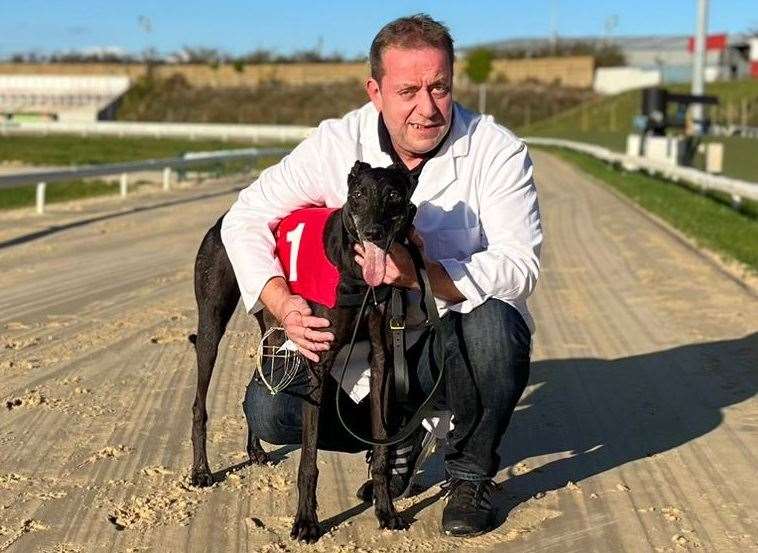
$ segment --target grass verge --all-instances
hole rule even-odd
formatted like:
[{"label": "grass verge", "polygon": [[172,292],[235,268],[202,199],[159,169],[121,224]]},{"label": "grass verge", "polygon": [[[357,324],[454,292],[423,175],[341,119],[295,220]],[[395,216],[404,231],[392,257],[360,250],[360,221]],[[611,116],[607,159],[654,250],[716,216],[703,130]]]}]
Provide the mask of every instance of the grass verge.
[{"label": "grass verge", "polygon": [[568,161],[586,173],[607,184],[645,209],[664,220],[700,245],[743,263],[753,271],[758,273],[758,202],[745,201],[739,211],[732,208],[728,197],[718,194],[705,194],[687,186],[639,173],[622,172],[603,162],[584,154],[558,148],[540,148]]},{"label": "grass verge", "polygon": [[[110,194],[115,194],[119,192],[119,184],[100,180],[88,181],[78,181],[57,182],[53,185],[49,185],[46,191],[46,203],[54,203]],[[35,185],[4,190],[0,190],[0,210],[16,209],[35,205]],[[140,186],[139,182],[130,185],[132,191]]]}]

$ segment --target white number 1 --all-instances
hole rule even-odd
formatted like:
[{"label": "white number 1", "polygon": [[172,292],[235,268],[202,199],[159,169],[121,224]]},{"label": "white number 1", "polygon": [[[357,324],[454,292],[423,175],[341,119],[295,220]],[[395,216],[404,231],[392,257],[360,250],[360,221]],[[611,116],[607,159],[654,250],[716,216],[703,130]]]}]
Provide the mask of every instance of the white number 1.
[{"label": "white number 1", "polygon": [[292,230],[286,234],[286,241],[291,244],[290,255],[290,270],[289,281],[295,281],[298,279],[297,268],[297,261],[300,243],[305,224],[301,222]]}]

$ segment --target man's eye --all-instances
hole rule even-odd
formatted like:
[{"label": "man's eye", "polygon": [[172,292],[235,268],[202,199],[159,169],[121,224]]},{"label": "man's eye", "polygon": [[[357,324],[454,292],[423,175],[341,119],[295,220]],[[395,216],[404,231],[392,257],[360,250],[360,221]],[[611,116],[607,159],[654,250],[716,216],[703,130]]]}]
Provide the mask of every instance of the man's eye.
[{"label": "man's eye", "polygon": [[437,87],[433,89],[433,93],[438,96],[442,96],[446,95],[449,91],[449,88],[445,87]]}]

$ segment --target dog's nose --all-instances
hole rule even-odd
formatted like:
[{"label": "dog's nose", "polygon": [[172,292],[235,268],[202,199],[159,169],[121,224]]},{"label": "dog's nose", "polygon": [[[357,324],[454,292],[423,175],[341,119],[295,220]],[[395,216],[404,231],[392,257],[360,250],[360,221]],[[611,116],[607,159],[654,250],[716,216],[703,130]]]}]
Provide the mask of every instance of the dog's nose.
[{"label": "dog's nose", "polygon": [[377,239],[383,237],[385,233],[383,229],[380,225],[369,225],[364,229],[364,234],[368,240]]}]

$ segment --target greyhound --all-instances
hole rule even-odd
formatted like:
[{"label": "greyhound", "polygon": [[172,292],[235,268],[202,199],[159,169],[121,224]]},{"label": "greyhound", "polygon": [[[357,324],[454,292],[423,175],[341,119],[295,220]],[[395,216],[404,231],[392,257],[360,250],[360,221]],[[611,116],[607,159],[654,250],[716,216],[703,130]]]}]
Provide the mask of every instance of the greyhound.
[{"label": "greyhound", "polygon": [[[396,167],[379,168],[357,161],[348,175],[348,195],[346,204],[329,215],[324,227],[323,244],[327,258],[339,273],[340,281],[336,291],[337,301],[333,307],[309,300],[313,315],[328,319],[335,338],[329,350],[322,353],[318,363],[306,361],[310,393],[303,403],[302,446],[298,478],[298,507],[291,533],[292,538],[311,543],[317,541],[321,534],[316,511],[318,422],[320,405],[325,401],[333,401],[338,387],[329,375],[337,353],[350,339],[355,324],[360,324],[371,343],[370,372],[370,399],[372,436],[376,440],[387,439],[389,427],[399,423],[388,407],[393,389],[393,379],[388,377],[393,365],[391,340],[387,328],[390,316],[386,301],[370,306],[358,322],[359,305],[340,306],[340,298],[362,296],[369,286],[381,289],[384,276],[385,256],[392,242],[405,238],[410,230],[416,209],[410,201],[412,186],[408,175]],[[191,479],[194,486],[210,486],[213,482],[206,451],[206,397],[221,338],[240,298],[240,293],[233,270],[220,236],[222,217],[205,235],[196,257],[194,286],[198,310],[198,332],[190,338],[196,348],[198,375],[192,427],[193,459]],[[389,490],[390,469],[388,447],[374,446],[370,465],[375,501],[375,513],[381,528],[397,530],[406,528],[406,523],[395,510]],[[248,428],[247,451],[252,464],[264,464],[268,460],[254,428]],[[264,309],[255,314],[263,332],[277,324],[271,313]],[[362,243],[366,252],[362,268],[354,260],[355,243]]]}]

